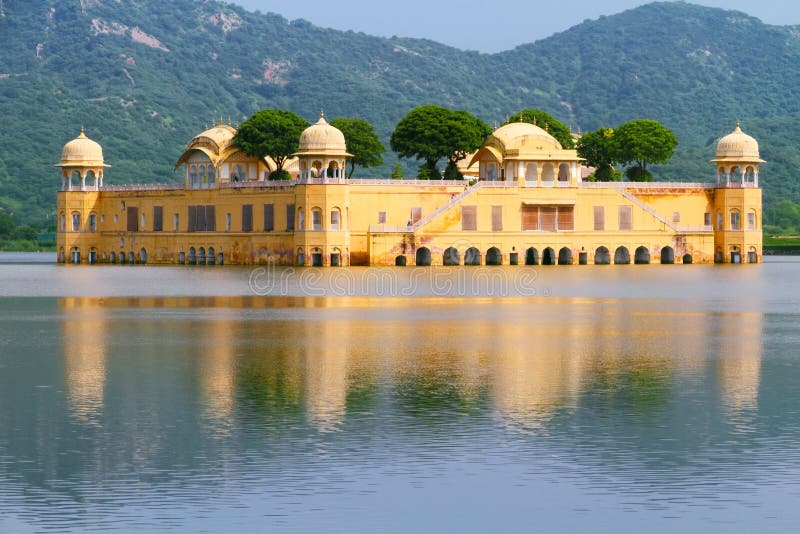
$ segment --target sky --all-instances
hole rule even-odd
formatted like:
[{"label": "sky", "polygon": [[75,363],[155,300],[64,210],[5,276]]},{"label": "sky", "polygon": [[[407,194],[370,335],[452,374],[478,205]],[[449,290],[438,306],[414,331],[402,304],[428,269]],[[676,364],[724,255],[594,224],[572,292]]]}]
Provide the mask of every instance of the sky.
[{"label": "sky", "polygon": [[[427,38],[462,49],[495,52],[510,49],[518,45],[538,40],[567,29],[587,19],[594,19],[602,15],[611,15],[647,3],[640,0],[572,0],[560,2],[536,0],[396,0],[389,2],[382,0],[225,0],[255,10],[277,13],[290,20],[303,18],[319,26],[343,30],[361,31],[370,35]],[[781,25],[800,24],[800,4],[783,0],[701,0],[691,3],[738,10],[759,18],[767,23]]]}]

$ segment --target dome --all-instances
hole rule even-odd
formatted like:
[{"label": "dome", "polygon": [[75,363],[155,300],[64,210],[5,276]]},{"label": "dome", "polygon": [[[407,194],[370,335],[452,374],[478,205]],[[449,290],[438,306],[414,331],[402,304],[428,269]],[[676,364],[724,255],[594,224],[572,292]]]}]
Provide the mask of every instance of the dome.
[{"label": "dome", "polygon": [[188,146],[199,143],[204,140],[209,140],[216,144],[218,149],[221,149],[231,142],[236,133],[236,129],[229,125],[221,124],[213,126],[194,137]]},{"label": "dome", "polygon": [[724,137],[719,141],[717,146],[716,161],[741,161],[745,162],[752,161],[756,161],[761,162],[760,158],[758,142],[752,137],[744,133],[737,122],[736,127],[733,132]]},{"label": "dome", "polygon": [[561,144],[551,135],[546,131],[538,126],[527,122],[512,122],[504,125],[493,132],[492,136],[504,146],[505,150],[525,148],[539,150],[562,150]]},{"label": "dome", "polygon": [[346,152],[346,143],[344,135],[340,130],[327,123],[323,115],[321,115],[319,121],[315,124],[305,129],[300,137],[299,144],[299,152],[303,153],[316,152],[330,153],[333,152]]},{"label": "dome", "polygon": [[61,162],[59,166],[63,167],[88,166],[105,167],[102,147],[96,142],[88,138],[82,128],[79,136],[66,144],[63,148]]}]

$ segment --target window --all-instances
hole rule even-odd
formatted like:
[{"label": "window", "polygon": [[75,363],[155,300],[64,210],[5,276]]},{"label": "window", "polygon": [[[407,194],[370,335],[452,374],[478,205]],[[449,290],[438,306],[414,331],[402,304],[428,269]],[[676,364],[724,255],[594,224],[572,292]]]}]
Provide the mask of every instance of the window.
[{"label": "window", "polygon": [[145,227],[145,215],[143,212],[141,215],[141,229],[144,229]]},{"label": "window", "polygon": [[492,206],[492,232],[498,232],[503,230],[503,225],[502,206],[498,205],[496,206]]},{"label": "window", "polygon": [[154,206],[153,211],[153,231],[157,231],[159,232],[163,231],[163,206]]},{"label": "window", "polygon": [[188,208],[188,213],[187,232],[198,232],[215,231],[216,229],[215,210],[215,205],[190,205]]},{"label": "window", "polygon": [[672,222],[675,223],[679,223],[681,219],[680,212],[673,212]]},{"label": "window", "polygon": [[718,212],[717,217],[717,230],[722,232],[723,228],[723,216],[721,212]]},{"label": "window", "polygon": [[179,231],[179,221],[180,223],[179,215],[178,213],[174,213],[173,218],[173,228],[175,232]]},{"label": "window", "polygon": [[79,213],[76,212],[72,214],[72,232],[76,232],[80,231],[81,225],[81,218]]},{"label": "window", "polygon": [[263,208],[264,228],[264,232],[270,232],[274,231],[274,204],[264,204]]},{"label": "window", "polygon": [[756,230],[755,229],[756,223],[756,216],[755,212],[748,212],[747,217],[747,230],[752,231]]},{"label": "window", "polygon": [[619,230],[632,230],[632,206],[618,206],[618,220]]},{"label": "window", "polygon": [[119,218],[118,214],[115,214],[113,220],[115,225],[116,223],[117,225]]},{"label": "window", "polygon": [[90,214],[88,223],[90,232],[96,232],[97,230],[97,215],[95,214]]},{"label": "window", "polygon": [[225,220],[225,228],[227,232],[231,232],[232,222],[232,218],[230,213],[226,213]]},{"label": "window", "polygon": [[462,230],[467,231],[473,231],[477,230],[477,206],[474,205],[470,206],[462,206],[462,211],[461,215],[462,223]]},{"label": "window", "polygon": [[603,206],[594,206],[593,210],[594,214],[594,231],[603,231],[605,228],[605,214]]},{"label": "window", "polygon": [[125,212],[126,210],[126,205],[125,201],[122,201],[121,204],[121,210],[119,211]]},{"label": "window", "polygon": [[247,204],[242,206],[242,232],[251,232],[253,229],[253,205]]},{"label": "window", "polygon": [[322,211],[319,209],[312,209],[312,230],[317,231],[322,230]]},{"label": "window", "polygon": [[543,231],[547,231],[552,232],[556,231],[556,212],[557,208],[549,206],[540,207],[540,229]]},{"label": "window", "polygon": [[534,231],[539,230],[539,208],[536,206],[530,206],[522,205],[522,231]]},{"label": "window", "polygon": [[730,213],[730,230],[740,230],[740,214],[738,210],[732,210]]},{"label": "window", "polygon": [[286,231],[295,231],[295,226],[294,222],[295,220],[295,204],[287,204],[286,209]]},{"label": "window", "polygon": [[138,207],[127,207],[127,232],[136,232],[139,230],[138,223]]},{"label": "window", "polygon": [[341,218],[339,209],[335,209],[331,211],[330,230],[340,230],[340,220]]},{"label": "window", "polygon": [[60,218],[60,224],[61,230],[62,232],[66,231],[66,217],[64,213],[61,213]]},{"label": "window", "polygon": [[557,212],[557,231],[574,231],[574,207],[570,206],[561,206],[556,208]]},{"label": "window", "polygon": [[704,214],[704,225],[707,226],[711,226],[712,224],[712,218],[711,213],[707,212],[705,213]]},{"label": "window", "polygon": [[387,218],[387,212],[383,211],[379,211],[381,212],[378,212],[378,224],[386,224]]}]

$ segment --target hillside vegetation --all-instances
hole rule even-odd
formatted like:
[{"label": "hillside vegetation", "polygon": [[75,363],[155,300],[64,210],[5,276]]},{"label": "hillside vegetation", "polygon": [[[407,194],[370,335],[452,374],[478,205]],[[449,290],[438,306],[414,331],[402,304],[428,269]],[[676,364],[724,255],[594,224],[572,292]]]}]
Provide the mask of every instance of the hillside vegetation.
[{"label": "hillside vegetation", "polygon": [[[413,107],[427,103],[466,110],[491,124],[525,108],[543,108],[567,124],[587,130],[644,117],[656,119],[674,131],[680,143],[671,164],[652,168],[657,180],[704,181],[713,177],[712,159],[716,139],[732,130],[736,120],[762,143],[762,182],[768,204],[782,198],[800,202],[800,179],[797,175],[800,107],[800,34],[797,27],[773,27],[741,13],[680,3],[656,3],[582,24],[546,39],[495,55],[462,51],[427,40],[377,37],[316,27],[302,19],[290,22],[278,15],[255,13],[222,2],[193,0],[0,0],[0,112],[5,120],[0,133],[0,205],[20,224],[54,226],[55,192],[60,182],[52,165],[58,162],[61,147],[85,125],[88,135],[103,145],[107,162],[114,166],[108,171],[106,184],[177,181],[172,166],[188,141],[216,116],[240,122],[262,108],[289,109],[312,121],[323,107],[328,117],[360,117],[373,123],[386,145],[394,126]],[[387,152],[383,167],[369,170],[371,176],[388,176],[399,160]]]}]

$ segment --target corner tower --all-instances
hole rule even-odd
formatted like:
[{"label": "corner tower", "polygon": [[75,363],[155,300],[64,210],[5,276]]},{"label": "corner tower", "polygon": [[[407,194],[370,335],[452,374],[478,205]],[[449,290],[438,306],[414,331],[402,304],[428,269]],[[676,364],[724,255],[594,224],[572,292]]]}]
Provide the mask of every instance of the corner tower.
[{"label": "corner tower", "polygon": [[718,141],[716,157],[712,162],[716,165],[717,182],[714,198],[715,263],[760,263],[762,259],[762,192],[759,186],[759,165],[766,162],[760,158],[758,142],[752,137],[744,133],[737,121],[734,131]]}]

